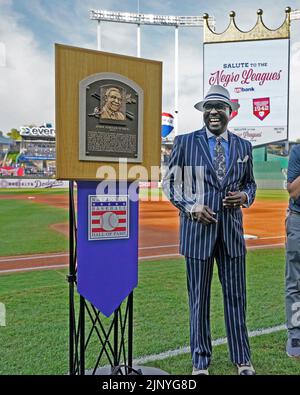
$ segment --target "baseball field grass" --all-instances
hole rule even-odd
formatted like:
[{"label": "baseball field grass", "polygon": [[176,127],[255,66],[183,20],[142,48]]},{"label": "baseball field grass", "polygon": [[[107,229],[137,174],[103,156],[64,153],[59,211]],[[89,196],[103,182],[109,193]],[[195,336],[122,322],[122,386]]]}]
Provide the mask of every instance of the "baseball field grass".
[{"label": "baseball field grass", "polygon": [[[66,270],[49,270],[6,275],[0,275],[0,303],[4,303],[6,308],[6,327],[0,327],[0,374],[66,374],[68,370],[68,285],[65,279]],[[142,261],[139,266],[139,284],[134,293],[134,358],[165,352],[189,345],[188,309],[184,260],[180,258],[160,261]],[[248,319],[248,327],[250,331],[284,324],[284,250],[280,249],[250,251],[247,255]],[[284,330],[250,339],[254,363],[258,374],[300,374],[300,361],[289,359],[285,354],[285,344],[286,334]],[[213,339],[223,338],[225,334],[221,291],[216,269],[212,286],[212,304],[211,319]],[[191,374],[191,362],[189,352],[178,356],[146,363],[147,366],[155,366],[174,374]],[[211,374],[235,374],[235,370],[229,360],[226,345],[214,346]],[[97,343],[94,339],[87,353],[86,368],[92,368],[97,357]]]},{"label": "baseball field grass", "polygon": [[38,194],[38,195],[42,194],[49,195],[49,194],[54,195],[66,195],[66,197],[68,193],[68,189],[64,188],[52,188],[54,189],[48,188],[25,188],[21,189],[15,188],[0,188],[0,195],[11,195],[15,194],[24,195],[33,195]]},{"label": "baseball field grass", "polygon": [[[65,280],[66,270],[46,270],[0,276],[0,302],[5,304],[7,314],[5,327],[0,327],[0,374],[66,374],[68,370],[68,285]],[[142,261],[139,266],[139,285],[134,294],[134,357],[137,358],[178,349],[189,345],[188,311],[185,272],[183,259],[170,259],[162,261]],[[2,197],[0,204],[0,256],[49,252],[62,252],[68,249],[66,237],[50,228],[52,224],[68,222],[68,210],[31,202],[30,199],[18,200],[10,199],[13,194],[24,194],[29,197],[35,194],[68,195],[68,190],[17,190],[0,190]],[[247,257],[248,317],[248,331],[273,327],[284,324],[284,249],[249,251]],[[282,330],[269,334],[250,338],[254,363],[258,374],[276,374],[281,375],[300,374],[300,360],[289,359],[285,353],[286,330]],[[212,310],[211,315],[213,339],[224,338],[225,334],[221,291],[216,269],[212,286]],[[150,362],[145,364],[158,367],[174,374],[191,374],[191,361],[189,352],[176,356]],[[235,374],[235,369],[230,362],[226,345],[214,346],[211,374]],[[287,191],[257,191],[257,199],[263,200],[288,201]],[[98,345],[95,338],[87,354],[86,367],[93,368],[97,356]],[[142,191],[141,197],[149,196],[150,191]],[[161,197],[161,191],[155,190],[154,196]]]},{"label": "baseball field grass", "polygon": [[66,237],[55,230],[49,227],[53,224],[60,223],[68,221],[68,214],[67,210],[31,202],[24,200],[12,200],[6,199],[0,201],[0,227],[1,231],[0,242],[0,256],[7,256],[25,254],[32,254],[50,252],[57,252],[66,251],[68,246],[68,242]]},{"label": "baseball field grass", "polygon": [[[0,202],[0,227],[1,231],[0,244],[0,256],[43,253],[64,252],[68,250],[67,239],[63,234],[51,229],[51,225],[68,221],[68,211],[62,208],[35,203],[27,199],[21,200],[9,198],[14,194],[19,194],[31,196],[37,194],[50,195],[62,195],[67,196],[68,192],[66,189],[33,189],[13,190],[1,189],[0,194],[2,198]],[[257,200],[288,201],[288,191],[281,190],[257,190]],[[141,199],[152,198],[157,200],[161,198],[161,190],[156,189],[150,190],[145,189],[140,192]]]},{"label": "baseball field grass", "polygon": [[256,199],[261,200],[263,200],[288,201],[289,197],[287,190],[257,190],[256,197]]}]

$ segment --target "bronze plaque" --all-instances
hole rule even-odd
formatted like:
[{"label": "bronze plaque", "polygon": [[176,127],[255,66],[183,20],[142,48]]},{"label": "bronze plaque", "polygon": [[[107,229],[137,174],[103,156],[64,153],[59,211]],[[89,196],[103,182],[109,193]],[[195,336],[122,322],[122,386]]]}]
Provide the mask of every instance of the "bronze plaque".
[{"label": "bronze plaque", "polygon": [[100,73],[89,77],[80,82],[80,136],[79,159],[93,161],[117,161],[121,158],[125,158],[130,162],[142,162],[142,145],[143,91],[137,84],[123,76],[111,73]]}]

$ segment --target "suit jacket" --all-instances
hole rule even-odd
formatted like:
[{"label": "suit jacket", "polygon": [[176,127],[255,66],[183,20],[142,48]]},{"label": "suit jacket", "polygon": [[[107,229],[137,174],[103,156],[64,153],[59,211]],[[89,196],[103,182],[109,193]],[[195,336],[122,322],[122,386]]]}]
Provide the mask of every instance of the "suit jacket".
[{"label": "suit jacket", "polygon": [[[220,229],[230,257],[237,257],[245,254],[246,250],[243,234],[242,211],[240,207],[231,209],[223,208],[223,200],[229,191],[245,191],[248,196],[248,207],[253,203],[256,191],[256,185],[253,174],[252,149],[251,143],[228,131],[229,145],[229,162],[226,174],[221,184],[217,178],[210,154],[205,128],[188,134],[176,136],[169,162],[168,168],[164,177],[162,185],[165,193],[170,200],[180,211],[180,253],[185,256],[198,259],[206,259],[212,255]],[[206,205],[215,212],[219,223],[206,225],[192,219],[190,212],[196,203]]]}]

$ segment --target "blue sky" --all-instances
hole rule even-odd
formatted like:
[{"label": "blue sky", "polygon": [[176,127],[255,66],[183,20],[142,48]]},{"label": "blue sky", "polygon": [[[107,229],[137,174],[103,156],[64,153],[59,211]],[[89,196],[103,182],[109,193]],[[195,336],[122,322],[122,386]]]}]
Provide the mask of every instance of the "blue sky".
[{"label": "blue sky", "polygon": [[[96,21],[89,21],[89,8],[119,11],[138,12],[138,0],[0,0],[0,130],[7,132],[11,128],[30,123],[42,124],[47,121],[54,123],[54,42],[96,49]],[[274,29],[281,25],[285,17],[284,8],[289,5],[294,9],[300,9],[300,1],[264,0],[241,1],[217,0],[211,2],[196,0],[150,0],[139,1],[140,12],[165,15],[202,15],[206,12],[216,18],[216,31],[221,32],[227,27],[229,20],[228,14],[232,9],[237,13],[236,21],[241,30],[249,30],[254,26],[257,17],[256,12],[259,7],[264,10],[264,21],[267,26]],[[202,43],[203,35],[202,28],[181,28],[179,32],[179,72],[180,76],[179,87],[179,133],[197,129],[202,123],[202,114],[193,109],[193,104],[202,98]],[[173,113],[174,107],[174,28],[145,26],[142,30],[142,57],[163,61],[163,111]],[[290,125],[290,138],[300,138],[300,121],[297,114],[300,91],[300,20],[292,22],[291,33]],[[102,50],[136,56],[136,29],[134,25],[106,23],[102,23]]]}]

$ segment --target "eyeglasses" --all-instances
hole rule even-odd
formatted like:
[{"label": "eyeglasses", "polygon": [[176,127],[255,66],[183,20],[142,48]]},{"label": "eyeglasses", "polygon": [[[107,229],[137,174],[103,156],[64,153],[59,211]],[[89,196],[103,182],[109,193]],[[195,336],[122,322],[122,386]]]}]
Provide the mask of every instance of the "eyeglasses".
[{"label": "eyeglasses", "polygon": [[229,107],[228,105],[221,103],[206,103],[203,107],[205,111],[212,111],[210,110],[214,109],[218,111],[226,111]]}]

